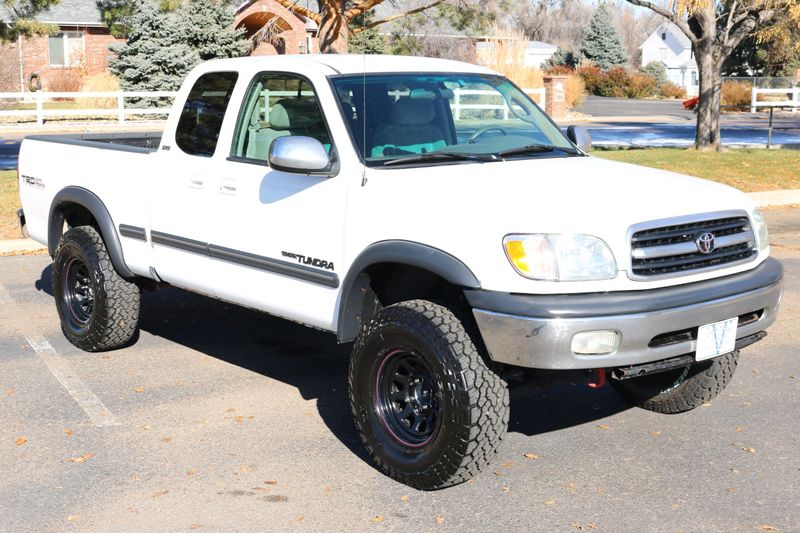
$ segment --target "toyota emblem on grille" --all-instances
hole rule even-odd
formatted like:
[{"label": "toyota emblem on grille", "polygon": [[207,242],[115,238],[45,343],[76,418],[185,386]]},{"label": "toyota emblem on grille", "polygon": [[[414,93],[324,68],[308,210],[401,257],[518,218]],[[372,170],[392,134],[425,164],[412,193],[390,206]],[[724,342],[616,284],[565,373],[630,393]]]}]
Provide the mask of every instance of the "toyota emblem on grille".
[{"label": "toyota emblem on grille", "polygon": [[709,232],[700,234],[696,239],[695,242],[700,253],[706,255],[711,254],[716,248],[716,238],[714,234]]}]

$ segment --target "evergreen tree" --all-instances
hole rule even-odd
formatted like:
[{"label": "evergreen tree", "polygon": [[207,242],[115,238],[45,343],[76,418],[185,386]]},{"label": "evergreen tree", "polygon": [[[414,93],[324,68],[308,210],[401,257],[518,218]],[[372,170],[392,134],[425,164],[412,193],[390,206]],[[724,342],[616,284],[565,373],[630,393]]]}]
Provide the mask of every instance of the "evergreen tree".
[{"label": "evergreen tree", "polygon": [[[388,39],[380,33],[377,28],[372,28],[351,36],[348,41],[348,49],[349,53],[360,54],[384,54],[388,53],[389,47]],[[374,18],[371,12],[368,13],[356,16],[351,22],[351,27],[356,28],[372,23]]]},{"label": "evergreen tree", "polygon": [[113,36],[120,38],[125,36],[127,31],[122,21],[132,15],[135,10],[135,4],[130,0],[97,0],[96,5],[101,14],[103,21]]},{"label": "evergreen tree", "polygon": [[145,0],[138,5],[134,14],[124,20],[128,38],[127,42],[113,48],[116,56],[109,60],[109,70],[119,78],[123,89],[127,91],[151,91],[178,90],[185,76],[200,60],[199,54],[185,42],[185,36],[176,17],[162,12],[153,0]]},{"label": "evergreen tree", "polygon": [[178,14],[183,27],[184,41],[197,52],[203,61],[212,59],[238,57],[246,53],[250,44],[245,38],[245,28],[233,29],[234,13],[219,0],[189,0],[179,9]]},{"label": "evergreen tree", "polygon": [[665,84],[669,81],[667,72],[666,68],[662,62],[658,61],[654,61],[647,64],[642,70],[644,73],[648,74],[653,77],[656,81],[659,88]]},{"label": "evergreen tree", "polygon": [[613,23],[612,15],[606,4],[601,4],[592,18],[588,27],[584,33],[583,40],[580,51],[583,57],[592,61],[601,69],[606,70],[615,66],[627,64],[627,54],[620,37]]},{"label": "evergreen tree", "polygon": [[28,36],[39,34],[48,34],[56,32],[58,30],[57,26],[35,21],[34,16],[43,11],[48,9],[59,2],[59,0],[27,0],[23,1],[13,0],[0,0],[7,13],[11,19],[0,24],[0,44],[7,42],[16,40],[19,35]]}]

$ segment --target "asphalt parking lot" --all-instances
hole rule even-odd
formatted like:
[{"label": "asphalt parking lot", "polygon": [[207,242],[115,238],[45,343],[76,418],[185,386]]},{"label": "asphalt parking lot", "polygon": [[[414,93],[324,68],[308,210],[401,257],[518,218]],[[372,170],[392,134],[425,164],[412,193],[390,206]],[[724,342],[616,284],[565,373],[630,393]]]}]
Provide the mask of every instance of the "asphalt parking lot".
[{"label": "asphalt parking lot", "polygon": [[774,255],[785,262],[787,290],[781,314],[767,339],[745,351],[731,385],[712,403],[687,414],[667,416],[630,408],[608,387],[595,391],[578,382],[513,393],[510,432],[491,468],[472,482],[434,493],[418,492],[386,478],[370,465],[351,422],[345,384],[349,346],[338,347],[333,336],[175,289],[144,294],[139,343],[125,350],[102,354],[86,354],[69,345],[60,332],[51,293],[49,257],[43,256],[0,257],[0,531],[278,531],[282,530],[561,531],[800,531],[800,331],[800,209],[769,211]]}]

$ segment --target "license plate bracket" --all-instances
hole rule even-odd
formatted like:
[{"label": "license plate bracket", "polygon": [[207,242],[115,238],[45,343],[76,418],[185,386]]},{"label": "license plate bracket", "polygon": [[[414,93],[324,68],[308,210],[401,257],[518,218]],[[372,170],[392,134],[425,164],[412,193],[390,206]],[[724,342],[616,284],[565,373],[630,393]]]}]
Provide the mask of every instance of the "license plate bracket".
[{"label": "license plate bracket", "polygon": [[730,353],[735,350],[736,340],[736,335],[738,324],[738,317],[726,320],[701,326],[698,331],[697,344],[695,359],[697,361],[702,361]]}]

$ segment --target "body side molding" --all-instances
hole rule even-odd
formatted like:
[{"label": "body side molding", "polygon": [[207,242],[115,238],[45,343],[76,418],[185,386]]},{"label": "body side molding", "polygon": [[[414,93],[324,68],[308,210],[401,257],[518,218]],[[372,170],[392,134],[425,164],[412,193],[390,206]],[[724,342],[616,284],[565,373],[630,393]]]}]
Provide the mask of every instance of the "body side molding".
[{"label": "body side molding", "polygon": [[147,242],[147,237],[146,230],[143,228],[123,224],[119,224],[119,234],[124,237],[132,239]]},{"label": "body side molding", "polygon": [[51,204],[48,221],[48,250],[51,257],[55,255],[56,249],[62,234],[65,218],[61,206],[68,203],[76,204],[89,211],[98,224],[101,235],[104,241],[113,265],[121,276],[128,279],[136,277],[127,266],[125,262],[119,237],[112,219],[105,205],[95,194],[88,190],[80,187],[69,186],[63,189],[56,194]]},{"label": "body side molding", "polygon": [[357,336],[362,324],[362,310],[366,312],[370,309],[375,309],[374,302],[366,301],[373,292],[365,289],[361,274],[369,266],[380,263],[396,263],[421,268],[437,275],[455,285],[470,289],[480,288],[480,282],[471,270],[459,259],[439,249],[412,241],[396,240],[388,240],[375,243],[367,247],[353,262],[342,285],[342,295],[340,299],[337,326],[338,342],[349,342]]}]

